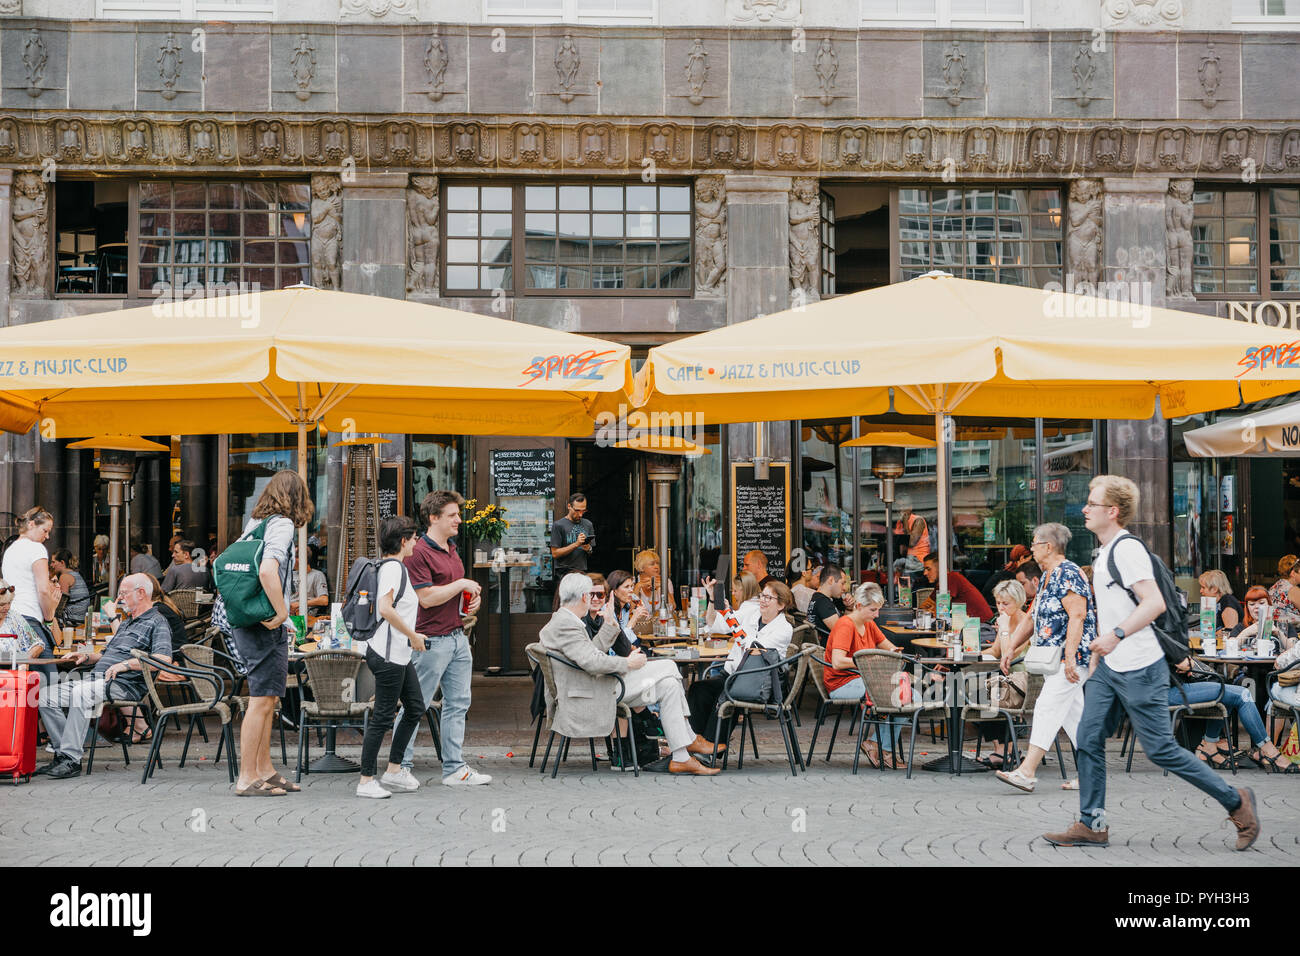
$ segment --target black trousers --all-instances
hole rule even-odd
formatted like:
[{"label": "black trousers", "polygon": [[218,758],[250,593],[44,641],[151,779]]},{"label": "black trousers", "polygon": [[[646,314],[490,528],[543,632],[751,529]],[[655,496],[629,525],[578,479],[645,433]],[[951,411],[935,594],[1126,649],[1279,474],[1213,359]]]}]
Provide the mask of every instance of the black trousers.
[{"label": "black trousers", "polygon": [[389,763],[399,764],[409,741],[416,731],[426,709],[417,674],[409,663],[400,665],[389,662],[368,647],[366,659],[375,679],[375,704],[363,742],[361,761],[361,776],[373,777],[376,773],[378,752],[384,736],[392,726],[399,698],[403,706],[403,715],[394,732],[389,757]]},{"label": "black trousers", "polygon": [[687,691],[687,701],[690,712],[690,722],[693,730],[711,742],[719,740],[716,724],[716,710],[725,682],[725,676],[694,681]]}]

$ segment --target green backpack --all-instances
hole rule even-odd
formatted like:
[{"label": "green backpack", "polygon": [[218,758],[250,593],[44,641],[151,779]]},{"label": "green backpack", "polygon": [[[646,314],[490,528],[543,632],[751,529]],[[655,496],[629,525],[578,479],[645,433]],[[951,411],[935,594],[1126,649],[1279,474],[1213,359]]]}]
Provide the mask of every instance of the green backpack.
[{"label": "green backpack", "polygon": [[264,536],[268,519],[263,519],[253,530],[226,548],[214,562],[213,574],[226,619],[231,627],[249,627],[275,617],[276,611],[264,590],[259,575],[265,543]]}]

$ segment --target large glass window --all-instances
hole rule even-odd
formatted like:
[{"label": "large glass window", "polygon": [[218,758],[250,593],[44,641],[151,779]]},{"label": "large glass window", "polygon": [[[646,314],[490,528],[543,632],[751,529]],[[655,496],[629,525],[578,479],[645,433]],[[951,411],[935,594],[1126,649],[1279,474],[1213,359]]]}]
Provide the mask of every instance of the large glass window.
[{"label": "large glass window", "polygon": [[909,24],[947,26],[956,25],[999,26],[1027,26],[1029,18],[1029,0],[860,0],[862,22],[883,21],[905,25]]},{"label": "large glass window", "polygon": [[113,19],[169,20],[275,20],[275,0],[96,0],[96,14],[98,18]]},{"label": "large glass window", "polygon": [[657,0],[485,0],[484,10],[488,19],[542,21],[591,22],[630,22],[651,23],[657,18]]},{"label": "large glass window", "polygon": [[[854,581],[858,580],[854,561],[853,496],[853,449],[842,447],[852,436],[851,422],[847,419],[803,423],[800,446],[803,501],[802,546],[812,567],[830,561],[849,571]],[[875,567],[874,562],[868,557],[868,565]]]},{"label": "large glass window", "polygon": [[1033,189],[978,187],[970,188],[900,188],[898,250],[901,279],[910,279],[939,268],[959,277],[1037,287],[1062,280],[1062,208],[1060,188]]},{"label": "large glass window", "polygon": [[107,180],[88,182],[59,180],[54,187],[56,248],[55,263],[55,295],[72,294],[126,295],[127,290],[127,268],[128,182]]},{"label": "large glass window", "polygon": [[[1300,187],[1286,186],[1257,189],[1197,189],[1194,194],[1194,216],[1192,225],[1194,290],[1197,295],[1255,295],[1264,290],[1270,295],[1300,295]],[[1261,236],[1266,237],[1267,255],[1262,254]]]},{"label": "large glass window", "polygon": [[1300,18],[1300,0],[1233,0],[1232,9],[1234,21],[1252,21],[1273,18]]},{"label": "large glass window", "polygon": [[256,284],[265,290],[310,282],[310,251],[311,205],[309,185],[305,182],[280,182],[262,180],[239,182],[194,182],[146,181],[139,183],[136,222],[138,230],[138,286],[143,294],[164,284],[172,289]]},{"label": "large glass window", "polygon": [[691,248],[691,189],[688,185],[556,183],[497,186],[452,183],[446,186],[445,290],[450,293],[487,293],[500,288],[514,295],[554,292],[689,295],[692,287]]}]

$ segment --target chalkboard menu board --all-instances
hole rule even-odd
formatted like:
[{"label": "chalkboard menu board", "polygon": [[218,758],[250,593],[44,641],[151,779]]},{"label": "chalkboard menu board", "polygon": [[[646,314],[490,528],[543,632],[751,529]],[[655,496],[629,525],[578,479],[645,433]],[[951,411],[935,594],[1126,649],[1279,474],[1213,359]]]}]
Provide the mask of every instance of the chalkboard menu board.
[{"label": "chalkboard menu board", "polygon": [[788,463],[772,463],[769,467],[769,479],[755,480],[753,465],[733,463],[731,467],[731,530],[736,572],[740,573],[744,555],[751,550],[761,550],[768,558],[768,571],[774,578],[785,580],[790,547],[790,495]]},{"label": "chalkboard menu board", "polygon": [[492,449],[491,454],[491,470],[494,496],[542,496],[549,497],[553,494],[555,482],[555,450],[551,448],[532,448],[528,449]]},{"label": "chalkboard menu board", "polygon": [[[403,463],[399,462],[382,462],[379,470],[377,491],[378,499],[378,520],[398,516],[403,512],[405,495],[402,486]],[[356,503],[355,487],[349,482],[347,508],[350,513],[355,513]]]}]

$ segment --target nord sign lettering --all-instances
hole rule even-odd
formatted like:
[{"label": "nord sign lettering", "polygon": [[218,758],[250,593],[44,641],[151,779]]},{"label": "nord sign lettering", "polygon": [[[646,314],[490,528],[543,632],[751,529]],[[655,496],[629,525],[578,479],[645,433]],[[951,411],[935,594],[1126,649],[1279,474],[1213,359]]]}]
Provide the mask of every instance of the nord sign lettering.
[{"label": "nord sign lettering", "polygon": [[1300,329],[1300,300],[1292,301],[1284,301],[1267,300],[1258,302],[1227,301],[1228,313],[1227,317],[1234,320],[1274,327]]}]

